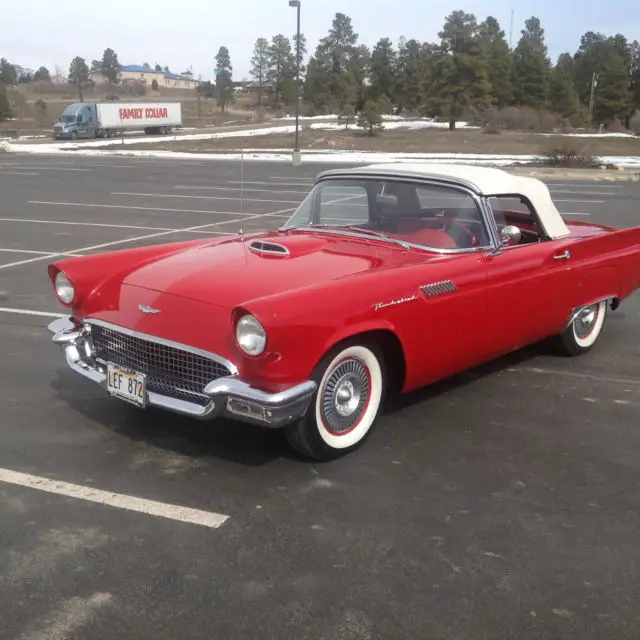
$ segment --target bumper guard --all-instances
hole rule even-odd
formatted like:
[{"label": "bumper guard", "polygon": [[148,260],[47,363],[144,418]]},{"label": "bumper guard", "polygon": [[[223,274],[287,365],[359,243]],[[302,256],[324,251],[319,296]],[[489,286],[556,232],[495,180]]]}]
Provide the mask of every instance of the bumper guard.
[{"label": "bumper guard", "polygon": [[[153,406],[194,418],[210,420],[216,418],[225,417],[270,428],[279,428],[296,421],[306,413],[312,396],[316,389],[316,383],[310,380],[277,393],[268,393],[255,388],[235,376],[229,376],[214,380],[206,385],[203,393],[211,398],[210,402],[204,406],[169,396],[146,391],[145,406]],[[69,368],[107,390],[107,378],[106,367],[92,357],[92,346],[85,328],[74,324],[70,318],[59,318],[48,324],[48,330],[53,334],[52,341],[60,347],[64,353]]]}]

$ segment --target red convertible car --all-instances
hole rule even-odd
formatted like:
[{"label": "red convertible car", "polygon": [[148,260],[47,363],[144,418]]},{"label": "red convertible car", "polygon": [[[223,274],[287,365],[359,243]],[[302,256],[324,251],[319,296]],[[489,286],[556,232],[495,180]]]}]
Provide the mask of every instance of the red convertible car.
[{"label": "red convertible car", "polygon": [[551,339],[565,354],[576,355],[591,349],[600,334],[607,314],[640,287],[640,228],[621,229],[562,219],[544,182],[498,169],[460,165],[380,164],[324,171],[287,223],[276,231],[202,239],[64,259],[49,265],[49,275],[59,301],[69,309],[69,316],[50,323],[53,339],[63,350],[69,367],[118,398],[138,407],[157,407],[205,420],[223,416],[283,430],[291,446],[313,459],[330,459],[354,450],[369,437],[386,393],[411,391],[535,342]]}]

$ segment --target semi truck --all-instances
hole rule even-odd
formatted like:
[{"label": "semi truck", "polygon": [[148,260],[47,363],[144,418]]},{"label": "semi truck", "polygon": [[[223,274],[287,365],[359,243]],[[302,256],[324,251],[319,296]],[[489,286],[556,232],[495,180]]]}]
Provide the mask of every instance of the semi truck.
[{"label": "semi truck", "polygon": [[111,138],[122,134],[126,131],[140,130],[149,135],[153,134],[166,135],[173,129],[182,127],[182,119],[181,102],[133,102],[129,103],[111,102],[99,103],[79,102],[67,106],[53,128],[52,135],[54,139],[103,138]]}]

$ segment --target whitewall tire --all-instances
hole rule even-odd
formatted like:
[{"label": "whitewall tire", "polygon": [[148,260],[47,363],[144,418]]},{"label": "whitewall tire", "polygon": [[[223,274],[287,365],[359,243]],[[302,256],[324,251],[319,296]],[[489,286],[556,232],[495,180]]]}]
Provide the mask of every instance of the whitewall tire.
[{"label": "whitewall tire", "polygon": [[380,352],[375,345],[351,342],[342,345],[323,358],[314,371],[312,378],[317,382],[318,386],[304,418],[286,430],[286,436],[291,446],[304,455],[319,460],[329,460],[339,457],[360,447],[370,434],[379,414],[385,391],[384,361]]},{"label": "whitewall tire", "polygon": [[564,354],[572,356],[581,354],[590,350],[594,345],[601,334],[607,315],[607,301],[604,300],[585,307],[580,310],[562,334],[557,339],[556,344]]}]

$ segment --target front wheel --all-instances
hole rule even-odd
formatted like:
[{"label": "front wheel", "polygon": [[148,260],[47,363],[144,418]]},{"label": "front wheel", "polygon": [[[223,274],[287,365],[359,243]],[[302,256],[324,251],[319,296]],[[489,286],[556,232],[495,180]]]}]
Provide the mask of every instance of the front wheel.
[{"label": "front wheel", "polygon": [[302,419],[285,430],[285,438],[295,450],[308,457],[323,461],[335,459],[353,451],[363,444],[371,432],[379,412],[385,389],[385,378],[382,354],[376,346],[351,342],[328,354],[317,366],[311,377],[319,384],[306,414]]},{"label": "front wheel", "polygon": [[607,301],[604,300],[597,303],[582,308],[575,316],[563,333],[556,337],[553,343],[558,351],[565,355],[572,356],[579,355],[588,351],[593,347],[600,335],[607,315]]}]

